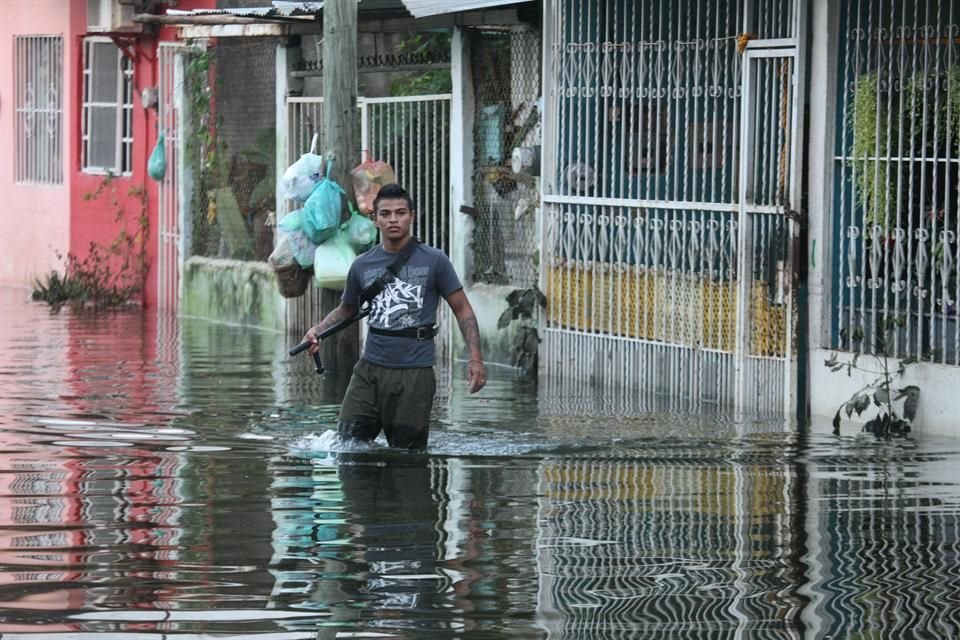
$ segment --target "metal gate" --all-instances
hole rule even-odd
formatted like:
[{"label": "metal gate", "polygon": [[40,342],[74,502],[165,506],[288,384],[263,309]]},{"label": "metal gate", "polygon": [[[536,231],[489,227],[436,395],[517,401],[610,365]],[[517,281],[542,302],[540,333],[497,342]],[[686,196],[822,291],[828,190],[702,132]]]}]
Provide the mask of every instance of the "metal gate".
[{"label": "metal gate", "polygon": [[167,169],[158,189],[158,262],[157,266],[158,282],[158,308],[161,313],[177,309],[180,296],[180,275],[184,252],[183,238],[181,233],[182,177],[180,173],[180,125],[182,117],[183,52],[187,49],[184,45],[173,43],[161,43],[159,47],[158,76],[158,130],[165,135],[165,146]]},{"label": "metal gate", "polygon": [[[416,202],[418,210],[414,231],[420,240],[450,254],[449,158],[450,94],[431,95],[379,98],[357,98],[360,112],[362,153],[387,162],[393,167],[398,182],[406,187]],[[323,97],[288,97],[287,101],[288,117],[288,164],[310,149],[314,135],[318,136],[317,149],[323,149]],[[289,301],[287,307],[287,332],[301,334],[318,321],[327,310],[321,309],[319,290],[310,287],[303,296]],[[447,362],[452,356],[452,315],[446,304],[438,307],[438,322],[441,329],[437,343],[437,362]]]},{"label": "metal gate", "polygon": [[542,360],[548,396],[573,398],[601,388],[608,394],[614,389],[634,407],[696,410],[707,404],[770,415],[792,411],[795,384],[796,322],[791,262],[796,223],[788,213],[798,206],[800,120],[798,80],[802,8],[791,0],[773,0],[682,3],[548,0],[545,41],[544,216],[541,284],[548,298]]}]

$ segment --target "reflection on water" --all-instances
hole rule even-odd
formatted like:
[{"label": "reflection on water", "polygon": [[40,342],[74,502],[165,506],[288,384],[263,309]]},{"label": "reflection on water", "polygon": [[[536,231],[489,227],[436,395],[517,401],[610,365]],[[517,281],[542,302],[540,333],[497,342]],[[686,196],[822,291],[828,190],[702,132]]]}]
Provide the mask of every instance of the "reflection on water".
[{"label": "reflection on water", "polygon": [[347,372],[315,376],[308,358],[287,359],[288,338],[247,328],[133,312],[97,315],[55,314],[25,301],[25,292],[0,289],[0,630],[4,638],[229,637],[286,638],[388,637],[392,638],[881,637],[957,637],[960,633],[958,559],[960,441],[913,439],[884,442],[857,434],[797,433],[790,426],[632,411],[615,397],[547,394],[502,369],[480,395],[468,396],[460,369],[442,371],[434,434],[425,455],[391,451],[378,444],[342,446],[332,432]]}]

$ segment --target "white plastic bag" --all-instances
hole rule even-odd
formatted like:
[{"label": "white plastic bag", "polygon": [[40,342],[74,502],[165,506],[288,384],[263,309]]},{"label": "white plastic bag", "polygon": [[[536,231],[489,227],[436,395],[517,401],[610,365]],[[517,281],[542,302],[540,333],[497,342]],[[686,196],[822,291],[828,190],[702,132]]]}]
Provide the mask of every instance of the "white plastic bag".
[{"label": "white plastic bag", "polygon": [[350,266],[357,256],[347,241],[343,233],[338,230],[332,237],[318,246],[316,250],[313,264],[315,284],[321,288],[342,290],[345,286]]},{"label": "white plastic bag", "polygon": [[280,269],[297,264],[290,241],[288,233],[281,231],[277,237],[277,243],[273,251],[269,256],[268,261],[274,269]]},{"label": "white plastic bag", "polygon": [[322,157],[314,152],[318,135],[314,134],[310,152],[304,154],[285,171],[280,182],[280,188],[282,196],[302,203],[306,201],[316,186],[320,182],[323,163]]}]

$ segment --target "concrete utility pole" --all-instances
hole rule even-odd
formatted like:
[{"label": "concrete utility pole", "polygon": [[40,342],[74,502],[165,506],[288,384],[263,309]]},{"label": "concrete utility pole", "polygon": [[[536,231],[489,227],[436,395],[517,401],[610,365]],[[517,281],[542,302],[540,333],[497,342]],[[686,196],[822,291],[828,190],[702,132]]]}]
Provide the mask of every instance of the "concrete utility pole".
[{"label": "concrete utility pole", "polygon": [[[323,82],[323,135],[325,158],[333,160],[334,165],[331,177],[345,190],[347,199],[353,199],[350,171],[360,160],[358,133],[357,88],[357,0],[325,0],[323,8],[323,42],[322,46]],[[323,341],[323,360],[330,363],[330,369],[345,370],[352,368],[359,355],[359,330],[355,325]],[[322,290],[321,303],[324,314],[340,303],[340,291]],[[343,219],[350,215],[345,203]]]}]

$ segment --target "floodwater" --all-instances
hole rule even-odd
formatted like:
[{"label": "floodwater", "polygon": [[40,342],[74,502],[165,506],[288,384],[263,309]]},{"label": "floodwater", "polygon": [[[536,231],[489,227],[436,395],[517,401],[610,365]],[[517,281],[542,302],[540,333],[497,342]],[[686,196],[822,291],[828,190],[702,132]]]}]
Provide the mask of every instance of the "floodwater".
[{"label": "floodwater", "polygon": [[881,441],[847,427],[840,436],[771,423],[623,411],[597,393],[588,398],[544,392],[506,369],[494,370],[489,387],[475,396],[466,395],[461,368],[441,372],[434,432],[425,455],[338,444],[331,431],[346,381],[341,371],[315,376],[308,357],[287,358],[290,338],[253,329],[135,312],[83,315],[27,302],[24,290],[0,289],[0,632],[3,638],[565,638],[944,638],[960,636],[960,441],[921,437]]}]

